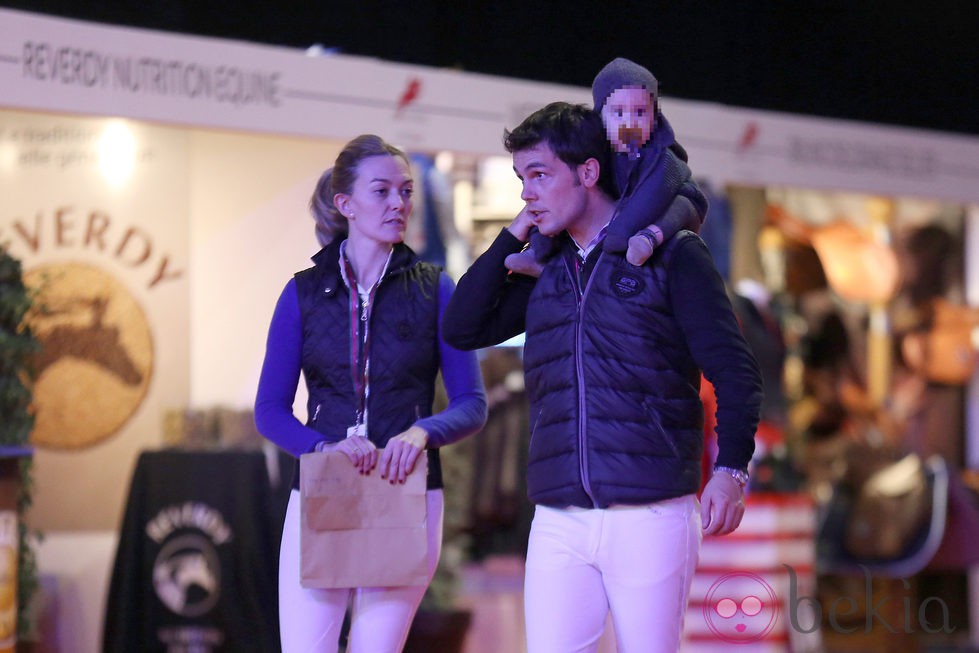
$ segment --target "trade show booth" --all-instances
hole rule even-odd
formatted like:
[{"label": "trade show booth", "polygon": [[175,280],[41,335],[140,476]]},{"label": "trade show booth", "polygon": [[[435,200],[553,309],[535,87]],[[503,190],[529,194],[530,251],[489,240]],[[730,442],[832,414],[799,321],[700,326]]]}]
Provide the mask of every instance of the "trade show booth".
[{"label": "trade show booth", "polygon": [[[119,542],[176,553],[179,546],[155,528],[170,508],[165,501],[140,514],[130,493],[158,450],[176,444],[263,451],[249,421],[272,311],[283,284],[319,250],[307,205],[316,181],[349,138],[374,132],[410,153],[419,199],[406,241],[427,259],[441,263],[456,279],[521,208],[520,186],[501,143],[503,131],[551,100],[591,103],[590,89],[401,64],[360,57],[100,25],[0,9],[0,241],[21,264],[40,301],[30,325],[44,347],[35,377],[34,503],[26,522],[46,535],[37,550],[43,593],[39,640],[81,651],[99,650]],[[772,365],[766,433],[759,433],[755,492],[810,496],[817,506],[834,483],[840,443],[890,444],[925,456],[938,454],[954,469],[979,469],[979,389],[974,376],[979,323],[969,306],[979,306],[979,137],[783,114],[665,97],[661,103],[712,206],[702,234],[732,290],[759,319],[777,322],[778,349],[755,352]],[[231,509],[220,518],[225,539],[202,532],[216,559],[232,555],[223,549],[254,535],[238,530]],[[498,480],[513,490],[520,456],[512,448]],[[979,629],[979,578],[973,573],[968,605],[974,632]],[[276,454],[265,449],[270,484],[284,483]],[[936,312],[939,299],[954,326],[935,334]],[[174,642],[187,635],[171,619],[159,634]],[[729,567],[716,547],[711,550],[716,570]],[[262,503],[262,520],[275,521],[275,510]],[[206,632],[213,644],[235,635]],[[246,456],[247,474],[257,474],[254,456]],[[765,541],[780,539],[761,523]],[[785,468],[795,481],[778,481]]]}]

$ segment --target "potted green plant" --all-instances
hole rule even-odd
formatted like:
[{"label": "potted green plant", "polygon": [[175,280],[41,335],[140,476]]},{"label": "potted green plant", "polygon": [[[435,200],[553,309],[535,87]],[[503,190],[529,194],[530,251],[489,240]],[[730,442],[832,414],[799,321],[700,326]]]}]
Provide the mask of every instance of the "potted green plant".
[{"label": "potted green plant", "polygon": [[32,538],[23,516],[31,505],[32,491],[32,459],[28,445],[34,421],[31,410],[32,392],[31,358],[39,348],[39,343],[32,333],[25,319],[33,306],[33,293],[24,285],[20,261],[10,255],[5,247],[0,247],[0,458],[14,479],[11,484],[14,489],[17,518],[17,617],[16,630],[18,642],[23,641],[30,631],[30,602],[38,587],[38,575],[34,551],[31,545]]}]

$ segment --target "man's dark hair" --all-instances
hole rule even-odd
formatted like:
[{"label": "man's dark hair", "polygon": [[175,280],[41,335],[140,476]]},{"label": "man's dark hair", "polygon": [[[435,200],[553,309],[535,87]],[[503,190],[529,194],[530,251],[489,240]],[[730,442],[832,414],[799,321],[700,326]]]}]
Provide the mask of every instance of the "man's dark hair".
[{"label": "man's dark hair", "polygon": [[584,105],[564,102],[553,102],[529,115],[519,126],[512,130],[504,130],[504,148],[510,153],[526,150],[543,142],[547,144],[557,157],[572,169],[594,157],[600,164],[599,187],[612,199],[619,197],[612,178],[609,156],[610,149],[606,139],[606,133],[600,115]]}]

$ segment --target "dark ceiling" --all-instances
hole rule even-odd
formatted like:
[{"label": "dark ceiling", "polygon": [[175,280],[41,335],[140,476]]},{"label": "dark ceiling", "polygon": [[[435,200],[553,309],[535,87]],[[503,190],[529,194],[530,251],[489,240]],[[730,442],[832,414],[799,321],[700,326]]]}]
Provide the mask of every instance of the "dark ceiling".
[{"label": "dark ceiling", "polygon": [[444,0],[352,0],[344,3],[242,0],[236,2],[159,0],[146,2],[64,0],[0,1],[3,6],[109,23],[304,48],[316,43],[348,53],[404,62],[588,87],[599,68],[614,56],[625,56],[647,65],[656,75],[666,96],[771,110],[957,132],[979,135],[979,2],[803,1],[783,2],[679,1],[669,2],[451,2]]}]

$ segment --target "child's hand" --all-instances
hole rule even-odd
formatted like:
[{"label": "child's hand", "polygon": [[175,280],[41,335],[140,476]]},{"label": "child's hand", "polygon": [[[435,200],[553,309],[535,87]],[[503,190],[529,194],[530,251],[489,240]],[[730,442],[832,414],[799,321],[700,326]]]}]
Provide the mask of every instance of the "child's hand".
[{"label": "child's hand", "polygon": [[528,242],[530,229],[534,226],[532,216],[525,206],[507,228],[516,238],[522,242]]}]

